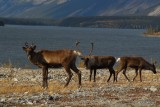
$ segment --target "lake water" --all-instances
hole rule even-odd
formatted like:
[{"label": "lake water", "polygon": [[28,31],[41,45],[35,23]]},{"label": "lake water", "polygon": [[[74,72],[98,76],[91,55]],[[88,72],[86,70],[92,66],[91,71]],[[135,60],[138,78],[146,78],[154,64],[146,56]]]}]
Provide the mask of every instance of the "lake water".
[{"label": "lake water", "polygon": [[93,53],[95,55],[107,55],[105,56],[111,55],[116,57],[125,56],[141,56],[145,58],[151,63],[151,59],[156,60],[159,62],[160,58],[160,38],[158,37],[145,37],[142,33],[146,30],[128,29],[119,29],[97,28],[81,28],[65,27],[43,26],[25,26],[11,25],[7,25],[4,27],[0,27],[0,62],[1,64],[11,62],[18,65],[19,66],[23,67],[27,65],[32,65],[28,60],[26,55],[24,51],[23,52],[22,47],[26,41],[30,43],[34,42],[37,46],[37,50],[46,49],[54,50],[57,49],[76,49],[75,44],[76,41],[80,41],[80,49],[83,53],[84,55],[88,55],[90,50],[91,46],[90,42],[92,41],[95,43]]}]

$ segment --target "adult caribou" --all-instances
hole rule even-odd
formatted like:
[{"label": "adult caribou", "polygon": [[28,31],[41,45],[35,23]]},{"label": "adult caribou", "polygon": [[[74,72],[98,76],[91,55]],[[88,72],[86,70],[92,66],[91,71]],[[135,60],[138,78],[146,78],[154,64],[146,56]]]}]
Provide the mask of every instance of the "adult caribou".
[{"label": "adult caribou", "polygon": [[75,62],[76,62],[76,57],[82,54],[79,51],[75,50],[70,50],[66,49],[62,50],[43,50],[36,52],[35,53],[36,45],[33,44],[29,46],[26,42],[24,47],[22,47],[23,49],[27,54],[27,56],[31,63],[33,63],[33,64],[38,66],[38,67],[42,68],[43,74],[42,72],[43,76],[43,87],[46,88],[48,87],[48,80],[47,82],[48,76],[48,68],[57,68],[64,67],[64,68],[66,71],[68,75],[68,79],[65,85],[65,87],[68,86],[69,83],[72,77],[73,73],[72,74],[71,69],[78,75],[79,83],[79,88],[81,85],[81,71],[77,69]]},{"label": "adult caribou", "polygon": [[139,70],[140,80],[142,83],[142,76],[141,76],[143,68],[145,70],[151,70],[155,75],[156,73],[156,68],[154,64],[151,64],[144,59],[145,58],[139,57],[121,57],[117,59],[117,62],[119,62],[119,67],[120,67],[118,71],[116,73],[116,81],[117,79],[118,73],[121,71],[123,71],[123,74],[128,81],[130,81],[126,74],[127,67],[129,67],[135,69],[135,73],[136,73],[135,77],[133,78],[133,82],[134,81],[138,74],[138,70]]},{"label": "adult caribou", "polygon": [[[96,82],[96,73],[97,69],[109,69],[110,75],[107,81],[108,83],[112,75],[114,76],[113,81],[117,80],[116,79],[115,75],[115,71],[113,67],[116,61],[115,57],[111,56],[96,56],[92,55],[93,47],[93,43],[90,44],[92,44],[92,48],[91,48],[89,56],[81,56],[81,58],[84,62],[85,67],[90,70],[90,75],[89,79],[91,82],[92,74],[93,69],[94,71],[94,82]],[[78,49],[78,44],[81,42],[77,42],[76,46],[77,46]]]}]

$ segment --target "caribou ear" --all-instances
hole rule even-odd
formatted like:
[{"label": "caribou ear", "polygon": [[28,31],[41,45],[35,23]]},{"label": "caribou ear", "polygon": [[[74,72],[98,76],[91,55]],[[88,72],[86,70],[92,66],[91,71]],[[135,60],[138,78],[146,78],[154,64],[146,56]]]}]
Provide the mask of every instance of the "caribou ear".
[{"label": "caribou ear", "polygon": [[153,64],[156,65],[157,63],[157,61],[154,61]]},{"label": "caribou ear", "polygon": [[34,51],[36,49],[36,45],[34,45],[33,48]]},{"label": "caribou ear", "polygon": [[26,51],[26,47],[22,47],[23,50]]},{"label": "caribou ear", "polygon": [[154,66],[154,69],[157,63],[157,61],[154,61],[152,64],[153,68]]},{"label": "caribou ear", "polygon": [[153,62],[152,66],[155,67],[155,64]]},{"label": "caribou ear", "polygon": [[81,60],[84,60],[84,57],[81,57]]},{"label": "caribou ear", "polygon": [[79,57],[82,59],[80,60],[84,60],[87,59],[83,56]]}]

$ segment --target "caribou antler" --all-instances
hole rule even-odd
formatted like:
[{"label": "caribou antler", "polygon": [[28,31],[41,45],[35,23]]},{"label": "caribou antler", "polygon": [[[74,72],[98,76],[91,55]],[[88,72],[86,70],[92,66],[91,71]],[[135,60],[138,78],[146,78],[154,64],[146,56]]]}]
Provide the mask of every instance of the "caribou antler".
[{"label": "caribou antler", "polygon": [[92,42],[91,43],[91,47],[92,45],[89,55],[90,57],[92,55],[94,43]]},{"label": "caribou antler", "polygon": [[79,47],[78,47],[80,42],[78,41],[76,41],[76,46],[78,51],[79,51]]},{"label": "caribou antler", "polygon": [[31,47],[34,47],[35,46],[34,42],[32,42]]},{"label": "caribou antler", "polygon": [[28,42],[25,42],[25,46],[28,47],[29,47]]}]

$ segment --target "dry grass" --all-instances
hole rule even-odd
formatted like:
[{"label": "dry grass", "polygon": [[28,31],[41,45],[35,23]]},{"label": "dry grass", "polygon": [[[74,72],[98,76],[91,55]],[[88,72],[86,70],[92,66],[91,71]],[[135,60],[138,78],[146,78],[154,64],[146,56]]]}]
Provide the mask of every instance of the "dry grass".
[{"label": "dry grass", "polygon": [[0,92],[0,94],[4,94],[17,93],[22,94],[26,92],[30,94],[38,93],[46,91],[50,93],[62,93],[66,91],[64,90],[75,90],[77,89],[77,85],[73,84],[72,84],[66,88],[64,88],[62,84],[61,86],[60,83],[56,81],[53,81],[49,82],[49,86],[48,89],[44,89],[40,86],[42,85],[35,84],[35,85],[30,84],[30,82],[20,83],[24,85],[20,85],[17,83],[13,83],[12,81],[4,80],[2,81],[0,81],[0,84],[4,84],[0,86],[1,87]]},{"label": "dry grass", "polygon": [[[43,89],[40,84],[38,84],[32,85],[31,82],[20,83],[23,85],[19,85],[18,83],[14,83],[13,81],[5,80],[1,80],[0,82],[1,86],[0,84],[1,89],[0,90],[0,94],[8,94],[17,93],[22,94],[26,92],[29,94],[30,94],[38,93],[46,91],[50,94],[54,93],[69,94],[65,92],[68,90],[76,90],[78,89],[77,84],[78,83],[72,82],[74,83],[70,83],[68,87],[64,88],[64,84],[61,83],[57,81],[49,81],[49,82],[48,86],[49,85],[48,89]],[[85,88],[93,88],[95,85],[95,83],[91,82],[84,82],[82,87]]]},{"label": "dry grass", "polygon": [[[73,77],[68,87],[64,88],[65,81],[67,76],[63,69],[50,69],[49,72],[48,89],[44,89],[40,86],[42,86],[42,73],[41,69],[36,70],[32,69],[8,69],[0,68],[0,97],[2,97],[1,101],[6,101],[4,102],[0,102],[1,105],[5,104],[17,106],[23,106],[21,105],[32,106],[28,105],[28,101],[32,103],[36,106],[42,106],[45,102],[47,107],[49,105],[53,106],[56,105],[60,106],[85,107],[91,106],[94,107],[103,107],[110,106],[108,107],[117,106],[134,106],[138,107],[142,105],[142,106],[146,107],[153,106],[160,106],[160,93],[159,89],[160,85],[160,71],[155,75],[150,71],[142,71],[142,78],[143,82],[139,81],[139,74],[134,82],[128,82],[121,72],[119,73],[118,78],[118,82],[113,82],[113,76],[107,84],[107,80],[109,76],[109,72],[105,70],[97,70],[96,82],[89,82],[89,70],[85,70],[84,68],[79,68],[82,72],[82,88],[80,91],[77,86],[78,80],[77,75],[73,72]],[[136,73],[132,70],[127,70],[127,75],[130,80],[132,80]],[[154,86],[158,90],[154,92],[150,90]],[[53,100],[49,99],[53,97]],[[146,106],[147,103],[150,106]]]},{"label": "dry grass", "polygon": [[[30,94],[43,92],[46,91],[51,94],[54,93],[61,93],[65,94],[66,90],[78,90],[77,83],[78,80],[76,75],[73,80],[72,80],[67,88],[65,88],[63,87],[65,83],[57,80],[51,79],[53,80],[49,80],[49,88],[46,90],[44,90],[41,86],[41,82],[37,83],[32,81],[24,81],[16,82],[11,79],[10,80],[8,76],[8,78],[0,79],[0,94],[18,93],[24,93],[26,92]],[[82,88],[92,88],[96,86],[98,86],[98,87],[110,85],[111,86],[131,86],[135,87],[148,86],[160,86],[160,73],[155,74],[157,75],[152,74],[152,72],[148,71],[149,72],[143,71],[141,71],[146,73],[142,73],[142,78],[143,82],[140,82],[139,78],[139,74],[137,77],[135,81],[133,82],[128,82],[125,78],[122,73],[119,73],[118,80],[118,82],[114,83],[113,84],[113,79],[112,77],[109,83],[106,82],[108,78],[108,72],[107,70],[105,75],[97,75],[96,79],[96,83],[92,82],[89,82],[88,79],[85,80],[84,81],[82,77]],[[134,72],[129,72],[131,73],[127,73],[128,76],[131,80],[134,76]],[[85,70],[85,78],[89,78],[89,72],[86,72]],[[100,72],[102,71],[97,71]],[[25,75],[24,73],[23,75]],[[83,75],[83,72],[82,73]]]},{"label": "dry grass", "polygon": [[80,61],[78,65],[78,67],[83,68],[85,68],[84,61]]},{"label": "dry grass", "polygon": [[43,91],[41,87],[42,86],[36,85],[33,86],[28,83],[29,84],[26,83],[22,85],[21,85],[17,83],[12,82],[14,81],[3,80],[4,81],[0,81],[1,86],[0,87],[1,87],[0,94],[7,94],[14,93],[18,93],[31,92],[29,93],[39,92]]}]

